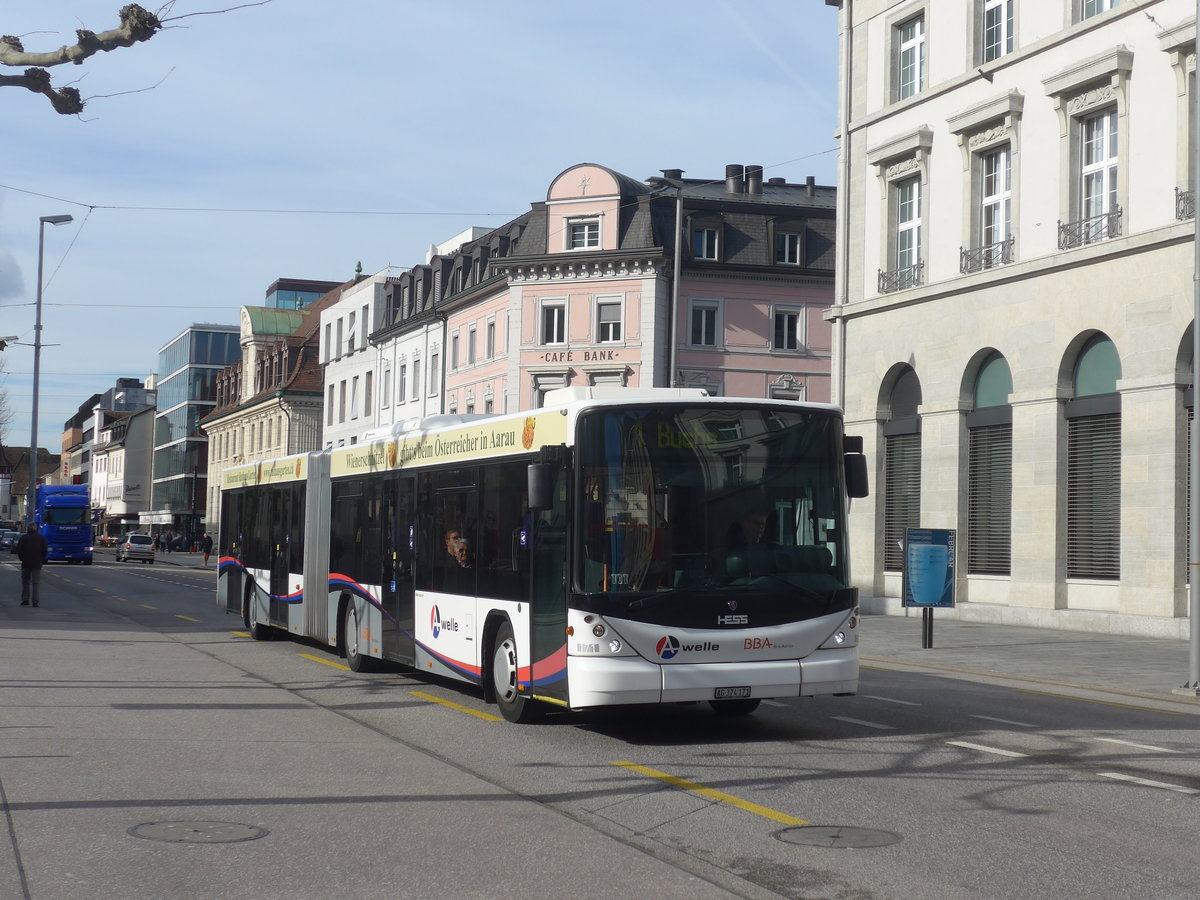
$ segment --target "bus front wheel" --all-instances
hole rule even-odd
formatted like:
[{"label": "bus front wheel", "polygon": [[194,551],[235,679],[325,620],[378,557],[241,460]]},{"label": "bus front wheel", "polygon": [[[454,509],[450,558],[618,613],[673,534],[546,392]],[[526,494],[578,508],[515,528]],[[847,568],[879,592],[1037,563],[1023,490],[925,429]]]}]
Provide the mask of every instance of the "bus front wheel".
[{"label": "bus front wheel", "polygon": [[504,718],[513,723],[527,723],[540,718],[544,711],[540,703],[531,699],[518,689],[519,674],[518,667],[517,645],[511,624],[505,620],[496,634],[491,671],[491,676],[497,703]]}]

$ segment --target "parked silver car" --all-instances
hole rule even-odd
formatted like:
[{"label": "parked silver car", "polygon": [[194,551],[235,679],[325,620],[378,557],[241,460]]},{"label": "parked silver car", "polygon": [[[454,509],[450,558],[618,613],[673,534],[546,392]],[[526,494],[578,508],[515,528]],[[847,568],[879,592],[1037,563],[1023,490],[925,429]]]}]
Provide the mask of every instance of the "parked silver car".
[{"label": "parked silver car", "polygon": [[145,563],[153,564],[155,560],[155,552],[153,539],[149,534],[131,533],[124,536],[118,544],[116,556],[117,561],[139,560]]},{"label": "parked silver car", "polygon": [[15,552],[17,542],[20,536],[20,532],[9,530],[0,531],[0,549],[6,549]]}]

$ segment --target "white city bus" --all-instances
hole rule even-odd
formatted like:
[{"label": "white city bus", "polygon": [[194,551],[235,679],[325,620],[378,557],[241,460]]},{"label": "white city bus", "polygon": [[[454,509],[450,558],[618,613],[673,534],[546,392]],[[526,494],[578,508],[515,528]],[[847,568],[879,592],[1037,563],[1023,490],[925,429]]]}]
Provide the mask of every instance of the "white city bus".
[{"label": "white city bus", "polygon": [[749,714],[763,698],[854,694],[858,685],[857,596],[848,571],[846,521],[850,497],[866,494],[866,467],[859,442],[843,436],[840,410],[823,404],[713,397],[690,390],[571,388],[547,394],[547,407],[518,414],[432,417],[392,427],[357,445],[227,469],[223,474],[218,603],[241,617],[257,640],[282,631],[335,646],[355,672],[383,659],[477,685],[510,721],[528,721],[551,707],[575,709],[610,705],[708,701],[719,714]]}]

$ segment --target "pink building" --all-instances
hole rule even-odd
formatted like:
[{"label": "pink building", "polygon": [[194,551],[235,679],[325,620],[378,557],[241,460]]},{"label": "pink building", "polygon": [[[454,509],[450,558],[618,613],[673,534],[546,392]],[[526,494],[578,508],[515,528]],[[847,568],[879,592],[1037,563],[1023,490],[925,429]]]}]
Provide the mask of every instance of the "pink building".
[{"label": "pink building", "polygon": [[[685,179],[677,169],[644,183],[593,163],[568,168],[551,182],[544,201],[532,204],[530,212],[396,279],[387,325],[370,338],[397,359],[405,342],[445,348],[439,356],[426,353],[426,385],[441,385],[442,411],[458,413],[498,412],[539,407],[546,391],[565,386],[606,385],[701,387],[716,395],[830,400],[831,329],[820,313],[833,301],[835,189],[762,178],[761,167],[727,166],[725,179]],[[379,424],[402,419],[404,412],[393,410]],[[429,370],[436,359],[442,371]]]}]

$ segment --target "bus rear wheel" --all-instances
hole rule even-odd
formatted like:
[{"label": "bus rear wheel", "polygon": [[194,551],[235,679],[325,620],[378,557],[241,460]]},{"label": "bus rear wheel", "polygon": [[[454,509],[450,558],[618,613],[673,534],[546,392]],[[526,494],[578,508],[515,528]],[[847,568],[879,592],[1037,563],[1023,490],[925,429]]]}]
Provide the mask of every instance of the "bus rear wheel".
[{"label": "bus rear wheel", "polygon": [[500,627],[496,635],[491,670],[491,676],[497,703],[504,718],[511,722],[520,724],[535,721],[544,714],[544,707],[517,689],[519,679],[517,645],[511,624],[505,621]]},{"label": "bus rear wheel", "polygon": [[270,626],[256,621],[252,621],[250,612],[253,587],[248,585],[243,604],[243,620],[246,628],[254,640],[259,641],[263,641],[268,640],[271,636],[271,631]]},{"label": "bus rear wheel", "polygon": [[355,672],[369,671],[372,667],[373,661],[371,657],[363,653],[361,642],[361,631],[357,609],[355,602],[351,599],[346,605],[343,615],[343,644],[345,657],[348,667]]}]

